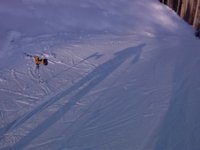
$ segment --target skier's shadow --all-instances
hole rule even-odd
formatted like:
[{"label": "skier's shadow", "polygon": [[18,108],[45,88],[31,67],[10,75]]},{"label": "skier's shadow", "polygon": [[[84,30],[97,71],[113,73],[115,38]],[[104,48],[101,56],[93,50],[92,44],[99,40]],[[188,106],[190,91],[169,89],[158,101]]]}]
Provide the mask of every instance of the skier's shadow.
[{"label": "skier's shadow", "polygon": [[[72,92],[76,92],[76,94],[70,98],[70,100],[58,110],[36,127],[32,130],[25,136],[20,139],[16,144],[11,147],[7,147],[3,149],[22,149],[27,146],[30,142],[39,136],[43,133],[56,122],[63,116],[83,97],[91,90],[95,87],[101,82],[109,75],[113,72],[122,64],[128,59],[132,57],[133,57],[132,63],[136,63],[139,59],[140,55],[145,44],[141,44],[135,47],[131,47],[121,51],[114,54],[114,58],[111,59],[100,65],[96,68],[90,73],[69,88],[53,97],[48,100],[36,108],[32,111],[22,116],[16,120],[15,121],[11,127],[7,126],[8,130],[11,129],[19,127],[22,124],[33,116],[42,111],[49,106],[58,101],[65,96]],[[82,87],[84,88],[79,88]]]},{"label": "skier's shadow", "polygon": [[[39,106],[33,110],[21,116],[17,119],[13,121],[6,126],[2,128],[0,128],[0,142],[1,140],[2,139],[4,134],[11,130],[15,129],[16,128],[22,124],[31,117],[35,114],[41,111],[45,108],[54,103],[55,102],[53,98],[51,98],[51,99],[43,103]],[[76,64],[68,68],[63,71],[60,72],[55,75],[51,76],[54,78],[57,77],[65,72],[70,70],[74,67],[92,58],[97,59],[98,59],[104,55],[102,54],[100,54],[97,52],[85,58]],[[58,96],[59,97],[63,95],[61,94],[65,94],[61,92],[60,94],[62,95],[57,94],[56,97]],[[36,66],[35,70],[38,72],[39,66]],[[44,81],[45,83],[46,81],[46,83],[52,79],[51,77],[50,79]],[[68,90],[64,92],[71,92],[71,89]],[[25,54],[29,56],[31,55]]]},{"label": "skier's shadow", "polygon": [[97,52],[85,58],[77,63],[62,71],[54,75],[47,80],[43,81],[47,83],[56,77],[61,76],[59,75],[63,75],[64,72],[68,72],[69,71],[75,67],[88,60],[92,58],[97,59],[98,59],[104,55],[102,54],[100,54]]}]

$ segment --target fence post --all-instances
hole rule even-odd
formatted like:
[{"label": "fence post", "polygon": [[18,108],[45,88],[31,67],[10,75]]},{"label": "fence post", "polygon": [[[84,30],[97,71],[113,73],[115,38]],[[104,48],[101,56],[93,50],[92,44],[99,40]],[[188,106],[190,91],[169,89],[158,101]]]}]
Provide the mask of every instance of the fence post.
[{"label": "fence post", "polygon": [[197,0],[197,4],[194,18],[193,25],[194,28],[199,29],[200,27],[200,0]]},{"label": "fence post", "polygon": [[158,0],[161,2],[167,5],[175,11],[176,11],[178,15],[190,24],[196,29],[200,29],[200,0]]}]

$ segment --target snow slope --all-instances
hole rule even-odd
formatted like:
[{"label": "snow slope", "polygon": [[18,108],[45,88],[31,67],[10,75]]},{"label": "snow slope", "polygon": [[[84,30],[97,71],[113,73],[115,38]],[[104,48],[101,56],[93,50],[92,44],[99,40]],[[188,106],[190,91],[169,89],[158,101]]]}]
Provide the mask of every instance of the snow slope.
[{"label": "snow slope", "polygon": [[[86,150],[200,150],[200,120],[198,116],[200,101],[200,68],[200,42],[193,35],[193,29],[183,21],[171,10],[155,0],[108,0],[84,0],[17,0],[13,1],[0,0],[0,117],[0,149],[5,150]],[[39,71],[35,66],[33,59],[25,56],[23,52],[48,58],[49,66],[40,66]]]}]

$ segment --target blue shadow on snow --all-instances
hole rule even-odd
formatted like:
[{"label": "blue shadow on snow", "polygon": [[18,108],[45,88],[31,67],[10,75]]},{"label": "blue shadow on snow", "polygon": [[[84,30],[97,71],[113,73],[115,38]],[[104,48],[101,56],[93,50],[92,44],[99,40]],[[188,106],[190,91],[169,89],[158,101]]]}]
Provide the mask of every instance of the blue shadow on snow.
[{"label": "blue shadow on snow", "polygon": [[71,97],[69,101],[58,110],[36,127],[29,132],[28,134],[23,137],[15,144],[13,146],[4,148],[3,150],[8,150],[22,149],[26,147],[30,142],[39,136],[43,133],[69,111],[77,102],[81,100],[81,98],[85,96],[86,94],[100,83],[108,76],[113,72],[122,64],[128,59],[132,57],[133,57],[132,63],[136,63],[139,59],[140,55],[145,44],[141,44],[135,47],[131,47],[124,50],[118,52],[114,54],[114,58],[111,59],[100,65],[96,68],[90,73],[84,77],[79,81],[66,90],[61,92],[39,106],[30,112],[21,117],[16,120],[14,125],[9,128],[16,128],[21,125],[27,120],[31,118],[33,116],[42,111],[46,108],[59,100],[70,93],[73,92],[77,91],[75,95]]}]

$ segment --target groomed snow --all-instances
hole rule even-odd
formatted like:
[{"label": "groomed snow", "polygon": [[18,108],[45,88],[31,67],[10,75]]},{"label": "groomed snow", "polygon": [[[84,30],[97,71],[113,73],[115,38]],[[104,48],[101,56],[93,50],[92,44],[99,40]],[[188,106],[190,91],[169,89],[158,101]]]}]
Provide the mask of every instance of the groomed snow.
[{"label": "groomed snow", "polygon": [[[1,0],[0,5],[0,136],[0,150],[131,150],[200,150],[200,121],[199,117],[200,95],[200,41],[194,37],[193,28],[179,18],[172,10],[155,0],[66,0],[17,0],[13,1]],[[27,57],[24,53],[34,55],[43,56],[49,60],[48,66],[41,65],[38,71],[35,66],[33,58]]]}]

